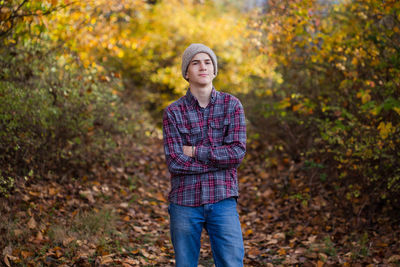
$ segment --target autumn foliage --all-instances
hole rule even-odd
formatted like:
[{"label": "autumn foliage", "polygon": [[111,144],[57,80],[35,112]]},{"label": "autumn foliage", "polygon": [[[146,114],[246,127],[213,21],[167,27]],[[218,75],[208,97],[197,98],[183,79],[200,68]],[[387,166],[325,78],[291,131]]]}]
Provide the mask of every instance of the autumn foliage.
[{"label": "autumn foliage", "polygon": [[[86,24],[90,14],[78,13],[83,4],[77,2],[47,1],[11,1],[1,5],[2,12],[0,58],[1,71],[0,76],[0,92],[1,156],[0,193],[7,195],[9,190],[13,189],[14,182],[56,177],[61,180],[59,174],[77,176],[88,174],[93,164],[104,165],[115,160],[121,160],[122,156],[112,152],[117,145],[116,137],[130,131],[131,137],[143,136],[146,126],[129,119],[141,110],[133,103],[128,109],[119,96],[123,86],[118,73],[108,72],[93,62],[89,64],[85,57],[86,50],[80,48],[81,43],[80,32],[91,31]],[[146,113],[141,113],[142,120],[146,119]]]},{"label": "autumn foliage", "polygon": [[[247,252],[246,263],[255,266],[260,262],[271,264],[340,264],[377,262],[398,263],[400,258],[394,239],[399,232],[392,231],[398,209],[400,190],[400,1],[354,0],[330,1],[306,0],[270,0],[258,9],[245,9],[240,1],[184,0],[157,1],[117,0],[78,1],[66,0],[0,0],[0,200],[16,202],[23,211],[14,214],[7,204],[0,203],[0,211],[9,211],[9,221],[0,222],[0,242],[9,242],[2,252],[8,262],[34,264],[56,258],[58,263],[83,263],[157,264],[155,255],[161,256],[158,263],[171,264],[172,248],[168,244],[165,195],[169,187],[160,144],[161,113],[164,107],[185,93],[188,84],[180,75],[181,54],[190,43],[201,42],[211,47],[218,56],[219,72],[214,84],[217,89],[234,94],[240,98],[245,108],[248,128],[248,154],[239,171],[243,191],[241,213]],[[11,251],[11,243],[43,244],[43,253],[29,252],[30,246]],[[373,227],[387,221],[384,230],[346,233],[352,229]],[[79,240],[95,234],[93,228],[104,236],[85,244]],[[28,233],[22,232],[20,221],[28,224]],[[63,228],[48,225],[64,222]],[[384,219],[375,214],[393,216]],[[54,211],[60,218],[51,218]],[[47,242],[54,245],[46,250]]]},{"label": "autumn foliage", "polygon": [[[267,122],[274,119],[281,123],[274,129],[280,134],[279,139],[289,157],[298,160],[304,160],[314,166],[320,166],[318,171],[322,182],[328,177],[330,183],[347,188],[347,200],[360,199],[364,202],[386,199],[396,202],[399,191],[400,167],[398,163],[400,147],[399,131],[400,121],[400,59],[399,55],[400,39],[400,5],[398,1],[344,1],[337,4],[325,4],[319,1],[271,1],[261,27],[264,33],[263,41],[269,57],[275,59],[277,66],[276,71],[282,75],[282,83],[259,91],[269,105],[264,107],[261,112]],[[263,129],[259,127],[258,131],[262,133]]]}]

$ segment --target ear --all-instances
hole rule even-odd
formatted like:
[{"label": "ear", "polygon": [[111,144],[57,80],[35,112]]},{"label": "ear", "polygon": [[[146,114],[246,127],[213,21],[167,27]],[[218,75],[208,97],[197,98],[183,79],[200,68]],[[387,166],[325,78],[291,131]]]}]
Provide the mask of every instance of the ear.
[{"label": "ear", "polygon": [[189,78],[187,72],[185,75],[186,80],[187,79]]}]

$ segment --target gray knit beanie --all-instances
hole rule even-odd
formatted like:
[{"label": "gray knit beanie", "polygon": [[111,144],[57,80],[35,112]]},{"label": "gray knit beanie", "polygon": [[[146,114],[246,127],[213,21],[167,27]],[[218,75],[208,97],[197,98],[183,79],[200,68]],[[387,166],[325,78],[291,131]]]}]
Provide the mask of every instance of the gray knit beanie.
[{"label": "gray knit beanie", "polygon": [[185,80],[187,80],[185,76],[190,62],[195,55],[199,53],[205,53],[209,55],[212,61],[214,68],[214,75],[216,76],[218,71],[217,66],[217,58],[214,52],[208,47],[202,44],[196,43],[194,43],[187,47],[182,56],[182,74]]}]

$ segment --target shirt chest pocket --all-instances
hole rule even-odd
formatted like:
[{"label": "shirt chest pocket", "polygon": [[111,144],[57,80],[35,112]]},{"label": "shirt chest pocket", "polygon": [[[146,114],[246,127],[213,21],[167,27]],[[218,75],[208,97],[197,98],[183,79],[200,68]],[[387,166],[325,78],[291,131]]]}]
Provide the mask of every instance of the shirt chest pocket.
[{"label": "shirt chest pocket", "polygon": [[177,127],[182,139],[183,143],[183,145],[194,145],[194,146],[199,144],[201,140],[202,136],[200,127],[187,128],[185,125],[178,125]]},{"label": "shirt chest pocket", "polygon": [[227,119],[223,119],[217,120],[219,119],[215,119],[210,122],[209,132],[209,136],[210,142],[213,146],[218,146],[223,145],[224,141],[224,138],[227,134],[229,126],[229,122]]}]

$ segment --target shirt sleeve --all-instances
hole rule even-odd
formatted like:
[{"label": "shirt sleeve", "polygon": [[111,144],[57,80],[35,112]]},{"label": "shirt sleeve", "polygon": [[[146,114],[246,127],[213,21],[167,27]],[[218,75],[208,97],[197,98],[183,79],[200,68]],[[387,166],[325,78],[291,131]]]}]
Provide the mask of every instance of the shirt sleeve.
[{"label": "shirt sleeve", "polygon": [[246,126],[244,112],[242,105],[238,100],[233,111],[230,117],[230,123],[228,128],[227,133],[224,137],[222,146],[198,146],[196,149],[196,157],[199,161],[209,165],[218,167],[220,169],[237,168],[243,160],[246,150]]},{"label": "shirt sleeve", "polygon": [[163,129],[164,151],[168,168],[171,174],[198,174],[205,173],[218,170],[218,168],[209,166],[206,164],[202,163],[194,158],[187,156],[183,153],[183,143],[181,135],[176,126],[173,116],[169,113],[168,109],[165,109],[163,117]]}]

